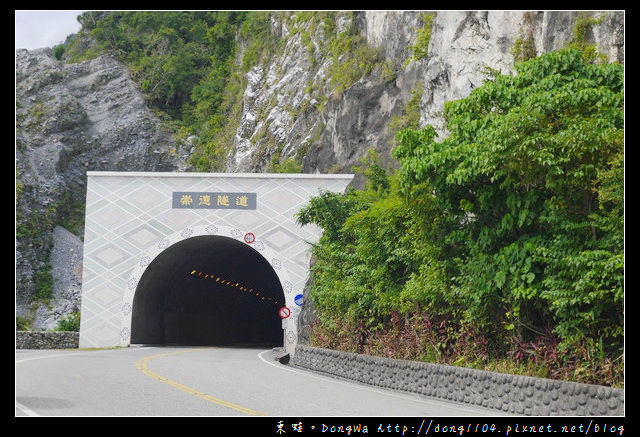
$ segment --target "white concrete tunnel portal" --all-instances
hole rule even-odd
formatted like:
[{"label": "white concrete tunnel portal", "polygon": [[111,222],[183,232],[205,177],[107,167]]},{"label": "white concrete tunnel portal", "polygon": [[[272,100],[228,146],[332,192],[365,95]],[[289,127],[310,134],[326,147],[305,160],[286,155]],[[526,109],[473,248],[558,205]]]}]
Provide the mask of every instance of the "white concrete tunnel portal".
[{"label": "white concrete tunnel portal", "polygon": [[309,276],[311,246],[321,236],[321,230],[313,225],[299,226],[295,216],[310,199],[324,191],[344,192],[354,175],[213,173],[103,172],[88,172],[83,263],[83,272],[79,346],[83,348],[104,347],[125,347],[138,344],[174,345],[283,346],[286,352],[293,356],[298,339],[298,325],[302,304],[300,299]]},{"label": "white concrete tunnel portal", "polygon": [[228,237],[211,235],[190,237],[171,246],[153,260],[139,281],[133,303],[131,342],[137,344],[203,345],[222,346],[281,346],[283,342],[282,323],[277,311],[286,304],[284,294],[278,277],[269,263],[262,255],[246,244]]}]

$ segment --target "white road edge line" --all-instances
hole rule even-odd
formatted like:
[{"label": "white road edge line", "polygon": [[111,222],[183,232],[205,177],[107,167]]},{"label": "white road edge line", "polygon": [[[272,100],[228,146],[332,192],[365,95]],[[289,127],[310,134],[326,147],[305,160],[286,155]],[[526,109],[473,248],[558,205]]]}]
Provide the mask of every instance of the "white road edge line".
[{"label": "white road edge line", "polygon": [[67,357],[71,355],[81,355],[85,353],[83,352],[74,352],[76,353],[71,353],[63,355],[64,354],[44,355],[28,358],[17,360],[16,359],[15,364],[19,364],[19,363],[37,360],[43,359],[54,358],[63,357]]},{"label": "white road edge line", "polygon": [[91,349],[75,352],[70,352],[66,354],[60,354],[42,355],[29,358],[19,359],[15,360],[15,364],[31,361],[43,359],[54,358],[66,357],[76,355],[96,354],[101,353],[107,353],[111,352],[133,350],[138,349],[148,349],[151,347],[138,347],[134,348],[125,348],[107,349],[103,349],[91,350]]},{"label": "white road edge line", "polygon": [[29,408],[20,403],[16,401],[15,404],[16,409],[17,409],[24,413],[28,416],[37,417],[39,417],[39,414],[38,414]]}]

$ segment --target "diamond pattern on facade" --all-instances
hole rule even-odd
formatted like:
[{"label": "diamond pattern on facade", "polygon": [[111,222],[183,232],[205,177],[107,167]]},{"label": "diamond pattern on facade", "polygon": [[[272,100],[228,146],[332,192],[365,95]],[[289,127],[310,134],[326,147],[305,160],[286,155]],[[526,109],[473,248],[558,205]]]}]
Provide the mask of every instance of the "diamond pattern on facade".
[{"label": "diamond pattern on facade", "polygon": [[93,258],[107,268],[113,267],[116,264],[125,260],[127,256],[125,252],[121,250],[117,247],[111,244],[109,244],[96,251]]},{"label": "diamond pattern on facade", "polygon": [[[296,294],[301,293],[308,278],[309,260],[309,243],[318,240],[321,231],[314,226],[300,227],[296,222],[295,214],[314,196],[319,194],[321,190],[343,192],[352,179],[351,175],[152,173],[88,172],[80,338],[80,347],[111,347],[128,345],[130,337],[132,305],[138,281],[151,261],[165,249],[184,239],[200,235],[224,235],[243,241],[248,232],[256,237],[249,244],[269,262],[281,281],[288,307],[297,309],[293,300]],[[220,192],[257,193],[257,206],[255,210],[229,209],[173,209],[171,200],[173,192]],[[292,319],[287,325],[285,348],[292,353],[297,341],[297,323]]]},{"label": "diamond pattern on facade", "polygon": [[151,244],[162,236],[162,234],[153,228],[145,224],[136,228],[132,231],[125,235],[125,238],[135,244],[139,247],[145,247]]},{"label": "diamond pattern on facade", "polygon": [[278,252],[282,252],[290,248],[299,241],[299,237],[285,228],[283,227],[276,227],[262,234],[264,242],[268,244]]}]

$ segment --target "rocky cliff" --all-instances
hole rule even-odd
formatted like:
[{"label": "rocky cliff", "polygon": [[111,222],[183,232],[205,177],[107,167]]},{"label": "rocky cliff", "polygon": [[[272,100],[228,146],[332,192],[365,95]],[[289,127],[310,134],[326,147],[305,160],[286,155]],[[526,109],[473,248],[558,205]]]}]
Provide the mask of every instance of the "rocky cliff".
[{"label": "rocky cliff", "polygon": [[[411,97],[419,97],[420,125],[431,124],[444,134],[444,125],[440,115],[446,101],[464,98],[486,79],[487,70],[512,73],[518,46],[525,42],[529,57],[559,49],[577,40],[594,45],[610,61],[624,62],[624,14],[620,12],[593,13],[586,15],[576,12],[466,11],[425,12],[405,11],[366,11],[343,16],[337,32],[353,23],[370,47],[379,50],[380,58],[372,72],[361,77],[347,89],[341,91],[329,80],[331,64],[336,61],[320,51],[323,35],[322,28],[311,29],[309,24],[290,23],[287,16],[273,18],[273,29],[285,42],[281,55],[253,68],[249,75],[243,101],[243,114],[234,140],[235,152],[230,155],[228,171],[266,171],[276,154],[279,161],[289,158],[300,161],[304,172],[348,171],[372,147],[387,159],[395,136],[394,121],[400,125]],[[417,34],[425,25],[425,15],[434,16],[426,57],[413,57],[410,49],[416,42]],[[303,42],[304,35],[313,35],[315,46],[310,55],[309,46]],[[576,27],[583,23],[584,32],[576,36]]]},{"label": "rocky cliff", "polygon": [[[59,298],[66,292],[54,286],[65,282],[57,273],[71,274],[82,270],[66,263],[69,259],[65,255],[51,258],[49,254],[57,254],[54,241],[66,241],[54,237],[57,224],[73,232],[77,241],[82,234],[86,174],[88,170],[149,171],[176,171],[180,159],[169,130],[149,109],[125,67],[105,55],[87,62],[65,65],[54,59],[51,49],[45,48],[33,51],[17,50],[16,56],[16,298],[18,315],[25,316],[29,311],[28,303],[36,294],[37,289],[47,288]],[[54,320],[41,308],[36,326],[40,328],[53,328]],[[59,315],[77,310],[77,305],[69,304]],[[50,273],[54,275],[54,284],[47,285]],[[67,267],[66,271],[59,268],[61,263]],[[81,255],[74,260],[81,262]]]},{"label": "rocky cliff", "polygon": [[[485,80],[489,71],[511,72],[516,59],[562,48],[571,43],[591,44],[610,61],[624,62],[624,12],[596,12],[450,11],[431,13],[408,11],[367,11],[338,14],[335,30],[311,21],[293,20],[294,13],[274,13],[270,27],[281,43],[279,53],[253,67],[246,77],[241,114],[228,156],[227,172],[257,172],[280,171],[287,162],[301,172],[347,172],[373,147],[387,165],[394,165],[389,154],[398,127],[432,124],[444,135],[446,131],[439,115],[446,101],[465,97]],[[16,51],[16,295],[18,316],[29,313],[29,302],[38,288],[35,283],[51,275],[59,285],[59,257],[50,257],[55,251],[54,241],[68,242],[69,235],[54,231],[59,225],[81,241],[86,170],[144,171],[189,171],[188,159],[192,151],[189,142],[175,140],[168,125],[150,109],[126,67],[106,55],[82,63],[64,64],[55,59],[50,49]],[[334,56],[326,48],[326,40],[348,28],[364,41],[372,65],[348,83],[335,81],[337,66],[349,69],[355,55]],[[428,23],[431,29],[423,54],[417,57],[415,49]],[[35,328],[50,327],[52,317],[42,314],[34,324]],[[68,304],[61,313],[74,311]]]}]

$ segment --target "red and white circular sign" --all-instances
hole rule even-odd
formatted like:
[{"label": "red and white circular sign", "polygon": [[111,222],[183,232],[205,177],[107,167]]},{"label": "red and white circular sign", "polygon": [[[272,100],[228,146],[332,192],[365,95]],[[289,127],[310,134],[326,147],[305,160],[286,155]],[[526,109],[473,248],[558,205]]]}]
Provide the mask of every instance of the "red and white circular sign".
[{"label": "red and white circular sign", "polygon": [[251,244],[252,243],[255,241],[255,235],[252,233],[247,233],[244,235],[244,239],[245,243]]},{"label": "red and white circular sign", "polygon": [[284,306],[286,307],[281,307],[279,310],[279,314],[280,318],[284,319],[289,317],[291,315],[291,311],[288,307]]}]

